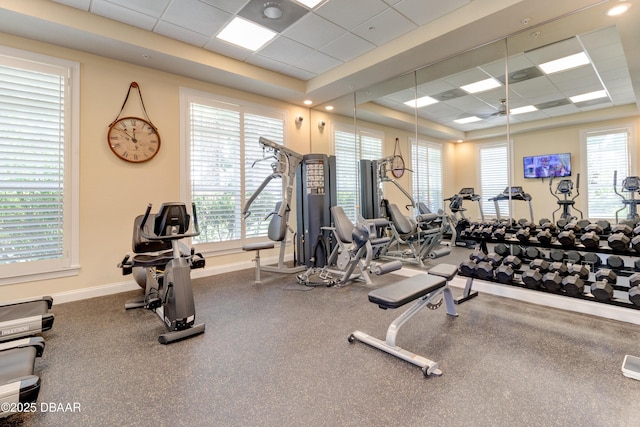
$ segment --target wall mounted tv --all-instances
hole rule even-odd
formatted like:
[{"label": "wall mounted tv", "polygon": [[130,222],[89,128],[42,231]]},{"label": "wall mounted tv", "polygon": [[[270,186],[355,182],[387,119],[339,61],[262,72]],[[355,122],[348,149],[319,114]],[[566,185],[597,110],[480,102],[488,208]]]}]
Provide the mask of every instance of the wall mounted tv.
[{"label": "wall mounted tv", "polygon": [[571,175],[571,153],[563,153],[561,154],[554,154],[530,156],[523,157],[524,171],[524,178],[541,178],[554,176],[557,177],[565,177]]}]

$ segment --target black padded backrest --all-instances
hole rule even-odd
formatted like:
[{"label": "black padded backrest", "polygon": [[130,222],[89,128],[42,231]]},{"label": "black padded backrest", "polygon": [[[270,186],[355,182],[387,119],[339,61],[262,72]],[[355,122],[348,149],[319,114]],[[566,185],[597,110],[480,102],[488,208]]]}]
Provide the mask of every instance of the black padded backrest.
[{"label": "black padded backrest", "polygon": [[[132,248],[135,253],[139,253],[158,252],[171,249],[172,247],[170,240],[164,241],[152,241],[145,239],[142,235],[140,228],[144,215],[141,215],[135,218],[134,222],[132,242]],[[154,234],[152,230],[155,225],[155,214],[150,214],[145,224],[144,230],[145,234],[150,235]]]},{"label": "black padded backrest", "polygon": [[155,217],[154,234],[159,237],[171,235],[171,230],[176,226],[175,234],[185,234],[189,228],[190,215],[189,217],[186,207],[184,203],[163,203]]},{"label": "black padded backrest", "polygon": [[418,202],[418,210],[419,214],[428,214],[432,213],[425,203],[423,202]]},{"label": "black padded backrest", "polygon": [[352,234],[354,227],[354,225],[345,213],[342,207],[338,206],[331,206],[331,212],[334,220],[334,224],[338,238],[344,243],[352,243]]},{"label": "black padded backrest", "polygon": [[396,229],[400,234],[406,234],[413,233],[414,229],[413,225],[409,219],[405,216],[402,213],[399,209],[396,204],[389,203],[387,207],[390,218]]},{"label": "black padded backrest", "polygon": [[287,231],[287,226],[289,211],[289,209],[286,209],[284,218],[278,215],[282,202],[277,202],[273,213],[270,220],[268,230],[268,236],[270,240],[279,242],[285,240]]}]

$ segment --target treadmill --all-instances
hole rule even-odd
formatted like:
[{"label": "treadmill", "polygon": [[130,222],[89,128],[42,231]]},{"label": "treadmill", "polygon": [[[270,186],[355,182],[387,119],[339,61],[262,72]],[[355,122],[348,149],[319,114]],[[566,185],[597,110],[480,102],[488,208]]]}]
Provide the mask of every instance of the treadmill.
[{"label": "treadmill", "polygon": [[40,297],[42,298],[0,303],[0,342],[28,336],[32,336],[51,329],[54,322],[54,315],[49,312],[53,303],[53,298],[49,296]]},{"label": "treadmill", "polygon": [[44,349],[44,339],[40,337],[31,337],[0,343],[0,419],[21,411],[20,408],[32,408],[28,405],[35,405],[39,394],[41,382],[39,376],[34,374],[35,358],[42,356]]},{"label": "treadmill", "polygon": [[532,205],[532,199],[531,194],[525,193],[522,186],[513,186],[509,187],[506,187],[504,191],[500,194],[487,200],[494,201],[497,219],[498,221],[502,220],[499,207],[499,201],[506,200],[519,200],[528,202],[530,214],[531,222],[532,224],[534,220]]}]

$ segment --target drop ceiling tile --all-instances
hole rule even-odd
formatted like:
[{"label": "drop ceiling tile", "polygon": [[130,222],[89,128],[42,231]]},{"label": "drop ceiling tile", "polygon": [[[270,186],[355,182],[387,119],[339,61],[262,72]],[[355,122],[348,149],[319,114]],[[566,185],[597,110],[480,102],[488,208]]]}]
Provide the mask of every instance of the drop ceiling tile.
[{"label": "drop ceiling tile", "polygon": [[394,8],[416,24],[421,26],[433,21],[459,8],[469,4],[471,0],[449,0],[445,1],[439,0],[403,0],[392,6]]},{"label": "drop ceiling tile", "polygon": [[[233,14],[235,14],[244,8],[245,6],[250,0],[199,0],[202,2],[209,5]],[[180,2],[183,0],[171,0],[174,2]]]},{"label": "drop ceiling tile", "polygon": [[161,21],[154,32],[176,40],[200,47],[204,47],[210,39],[210,37],[167,22]]},{"label": "drop ceiling tile", "polygon": [[91,9],[92,13],[108,18],[122,22],[126,24],[130,25],[150,31],[152,30],[158,21],[157,19],[142,13],[127,9],[115,4],[103,1],[94,3]]},{"label": "drop ceiling tile", "polygon": [[525,52],[525,54],[534,64],[539,65],[543,63],[565,57],[574,54],[582,52],[583,48],[575,37],[569,39],[548,45]]},{"label": "drop ceiling tile", "polygon": [[382,45],[410,31],[414,30],[417,26],[397,12],[392,9],[388,9],[355,28],[352,32],[358,35],[368,41],[378,46]]},{"label": "drop ceiling tile", "polygon": [[151,16],[159,19],[171,0],[114,0],[98,1],[94,0],[92,4],[96,5],[100,3],[111,3],[122,7],[131,10]]},{"label": "drop ceiling tile", "polygon": [[181,0],[178,2],[174,1],[167,9],[162,19],[173,24],[205,35],[212,36],[218,33],[223,26],[229,21],[231,16],[229,13],[196,0]]},{"label": "drop ceiling tile", "polygon": [[320,74],[343,63],[342,62],[319,51],[314,51],[313,53],[299,60],[295,60],[290,63],[293,66],[316,74]]},{"label": "drop ceiling tile", "polygon": [[283,35],[307,46],[317,49],[344,35],[346,30],[311,12],[285,30],[282,34]]},{"label": "drop ceiling tile", "polygon": [[315,13],[344,28],[350,31],[359,25],[385,10],[388,6],[380,0],[332,0],[324,4],[314,11]]},{"label": "drop ceiling tile", "polygon": [[283,36],[274,39],[267,45],[260,50],[260,54],[280,62],[290,64],[302,57],[310,55],[314,50],[302,44]]},{"label": "drop ceiling tile", "polygon": [[374,49],[376,46],[355,35],[350,33],[347,33],[339,38],[321,48],[320,51],[343,61],[348,61],[365,53],[370,50]]}]

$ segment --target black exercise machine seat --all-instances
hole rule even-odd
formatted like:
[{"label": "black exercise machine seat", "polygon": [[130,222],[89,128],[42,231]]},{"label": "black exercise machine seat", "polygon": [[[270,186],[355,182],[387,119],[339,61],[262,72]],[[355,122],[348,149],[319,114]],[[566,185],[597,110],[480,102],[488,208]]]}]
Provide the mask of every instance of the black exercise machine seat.
[{"label": "black exercise machine seat", "polygon": [[[42,356],[44,349],[44,341],[42,337],[31,337],[0,344],[0,402],[12,404],[22,403],[23,404],[36,402],[40,389],[40,378],[34,374],[35,358]],[[13,414],[5,410],[3,405],[0,411],[0,419]]]},{"label": "black exercise machine seat", "polygon": [[54,321],[54,315],[48,312],[54,302],[51,296],[45,296],[37,299],[4,303],[0,305],[0,341],[4,341],[27,336],[32,336],[52,328]]},{"label": "black exercise machine seat", "polygon": [[413,301],[417,301],[412,306],[393,321],[388,327],[386,337],[384,341],[359,331],[353,332],[349,337],[349,342],[360,341],[421,367],[425,376],[442,374],[437,362],[431,360],[403,349],[396,345],[396,338],[401,326],[425,307],[436,309],[445,301],[448,316],[457,317],[453,295],[447,283],[457,274],[457,266],[441,264],[431,269],[429,273],[414,276],[369,292],[368,297],[370,302],[376,304],[383,309],[395,309]]},{"label": "black exercise machine seat", "polygon": [[397,205],[390,203],[387,206],[387,208],[391,221],[399,234],[403,236],[411,235],[415,234],[417,230],[415,226],[406,216],[402,214]]}]

